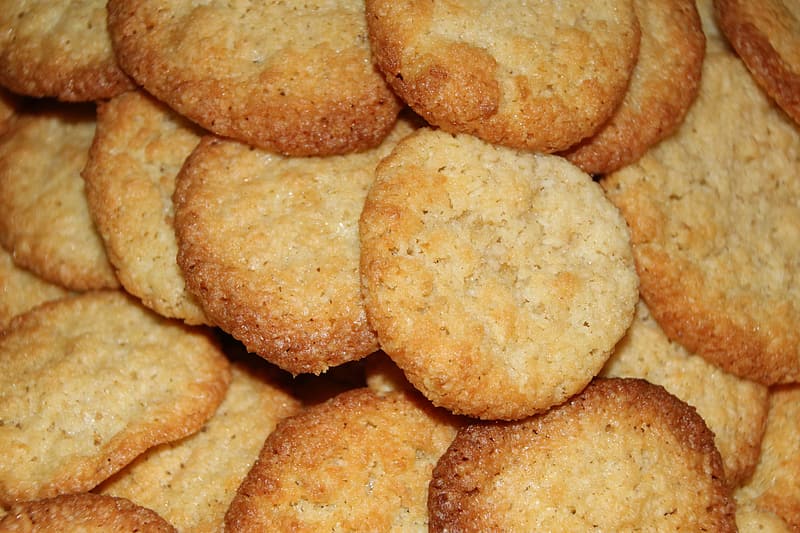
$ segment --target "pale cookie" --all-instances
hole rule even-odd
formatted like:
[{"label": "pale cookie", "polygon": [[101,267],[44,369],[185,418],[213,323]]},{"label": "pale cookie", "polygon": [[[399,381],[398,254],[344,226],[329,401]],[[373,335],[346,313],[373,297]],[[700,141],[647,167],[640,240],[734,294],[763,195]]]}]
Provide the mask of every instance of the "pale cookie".
[{"label": "pale cookie", "polygon": [[296,531],[309,532],[326,531],[351,532],[366,531],[426,532],[428,519],[426,506],[427,488],[434,465],[455,436],[458,422],[444,412],[435,410],[420,397],[397,392],[379,395],[365,387],[346,392],[325,403],[308,408],[299,414],[284,420],[268,438],[257,461],[238,490],[225,519],[226,531]]},{"label": "pale cookie", "polygon": [[707,52],[734,52],[727,39],[718,26],[715,16],[714,0],[696,0],[697,9],[701,19],[702,26],[706,39],[706,48]]},{"label": "pale cookie", "polygon": [[742,502],[737,500],[736,522],[739,533],[792,533],[792,530],[784,520],[774,513],[760,508],[750,502]]},{"label": "pale cookie", "polygon": [[76,290],[115,288],[118,282],[106,255],[103,243],[90,217],[80,173],[85,163],[95,130],[94,112],[85,106],[75,107],[64,104],[26,113],[15,120],[10,131],[0,139],[0,244],[12,253],[15,263],[32,271],[49,282]]},{"label": "pale cookie", "polygon": [[0,504],[90,490],[152,446],[181,438],[199,430],[222,400],[230,380],[229,363],[208,330],[187,327],[154,314],[122,291],[96,291],[44,304],[14,319],[0,339]]},{"label": "pale cookie", "polygon": [[625,221],[590,176],[560,157],[521,152],[490,144],[469,135],[452,135],[439,130],[423,129],[404,139],[379,166],[360,219],[362,290],[369,320],[383,349],[405,373],[410,382],[436,404],[458,413],[483,418],[517,419],[544,410],[581,390],[601,368],[632,320],[639,292]]},{"label": "pale cookie", "polygon": [[653,316],[670,338],[733,374],[767,384],[800,380],[800,282],[800,181],[796,177],[800,168],[800,133],[795,125],[762,93],[736,55],[721,53],[706,54],[700,93],[679,131],[649,151],[636,163],[607,176],[602,183],[612,201],[619,206],[630,226],[642,295]]},{"label": "pale cookie", "polygon": [[13,505],[8,514],[0,520],[0,533],[39,533],[54,532],[111,533],[138,532],[153,533],[173,533],[177,530],[154,511],[137,505],[123,498],[115,498],[88,493],[81,493],[19,503]]},{"label": "pale cookie", "polygon": [[693,409],[658,386],[642,380],[624,379],[598,380],[590,384],[583,392],[545,414],[512,423],[476,424],[463,428],[435,468],[429,491],[430,531],[697,531],[736,532],[734,519],[735,505],[729,489],[724,483],[722,463],[711,433]]},{"label": "pale cookie", "polygon": [[110,30],[120,64],[143,87],[181,113],[214,133],[273,151],[293,155],[339,154],[376,146],[391,129],[401,105],[371,62],[362,2],[351,0],[301,2],[241,2],[180,0],[165,4],[158,0],[112,0],[108,2]]},{"label": "pale cookie", "polygon": [[430,123],[448,131],[474,134],[490,142],[523,149],[551,152],[565,149],[593,133],[612,113],[625,94],[638,54],[640,31],[631,0],[605,0],[588,5],[578,1],[530,3],[458,0],[443,2],[416,0],[368,0],[366,4],[367,24],[375,61],[397,94]]},{"label": "pale cookie", "polygon": [[590,174],[604,174],[618,169],[638,159],[644,152],[677,129],[698,92],[705,45],[705,39],[694,0],[634,0],[634,6],[641,28],[641,44],[637,62],[624,98],[610,119],[594,134],[566,152],[564,156]]},{"label": "pale cookie", "polygon": [[140,505],[153,509],[181,531],[200,533],[221,531],[225,514],[239,486],[257,458],[265,440],[280,419],[295,413],[300,407],[299,402],[279,386],[278,382],[266,369],[267,362],[251,355],[259,365],[236,362],[232,367],[232,380],[225,398],[214,415],[199,432],[182,440],[152,448],[99,487],[101,493],[126,498]]},{"label": "pale cookie", "polygon": [[201,130],[143,92],[128,92],[98,105],[97,127],[87,163],[82,173],[85,183],[89,209],[105,245],[106,251],[121,284],[128,292],[140,298],[146,306],[167,317],[182,319],[189,324],[209,323],[198,303],[185,287],[185,282],[177,263],[177,245],[173,223],[174,213],[172,198],[177,174],[182,164],[198,143],[202,134]]},{"label": "pale cookie", "polygon": [[715,13],[718,24],[757,82],[795,122],[800,123],[800,5],[796,1],[770,0],[755,2],[751,0],[714,0]]},{"label": "pale cookie", "polygon": [[688,352],[680,345],[669,340],[651,316],[645,304],[640,300],[633,323],[600,374],[607,377],[636,377],[664,387],[671,393],[696,408],[715,436],[715,443],[722,457],[728,483],[733,486],[738,485],[750,476],[758,460],[768,410],[768,387],[737,377],[725,372],[701,357]]},{"label": "pale cookie", "polygon": [[118,67],[112,48],[106,22],[106,0],[65,0],[59,1],[5,0],[0,11],[0,84],[17,93],[38,97],[54,97],[64,101],[90,101],[110,97],[135,87],[131,79]]},{"label": "pale cookie", "polygon": [[254,149],[246,145],[210,136],[203,139],[179,174],[175,193],[176,227],[179,248],[178,261],[191,292],[197,296],[210,320],[245,344],[248,349],[294,374],[324,372],[330,367],[361,358],[378,349],[376,337],[367,322],[359,287],[359,266],[358,219],[378,161],[385,156],[399,139],[412,131],[411,123],[402,120],[380,147],[359,153],[315,158],[289,158]]},{"label": "pale cookie", "polygon": [[800,385],[786,385],[772,389],[770,399],[770,408],[759,461],[752,476],[745,485],[737,491],[736,496],[739,501],[751,502],[758,507],[777,514],[788,524],[793,531],[800,531]]}]

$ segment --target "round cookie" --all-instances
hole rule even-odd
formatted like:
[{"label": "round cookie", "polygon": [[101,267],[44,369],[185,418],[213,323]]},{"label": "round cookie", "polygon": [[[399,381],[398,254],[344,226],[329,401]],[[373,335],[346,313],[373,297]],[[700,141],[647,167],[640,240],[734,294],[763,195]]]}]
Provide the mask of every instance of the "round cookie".
[{"label": "round cookie", "polygon": [[633,4],[641,27],[641,39],[638,59],[624,98],[610,119],[594,134],[568,150],[564,156],[590,174],[604,174],[618,169],[636,160],[649,148],[676,130],[697,95],[705,47],[705,39],[694,0],[634,0]]},{"label": "round cookie", "polygon": [[65,0],[59,1],[5,0],[0,15],[0,84],[17,93],[38,97],[54,97],[64,101],[91,101],[110,97],[135,87],[131,79],[118,67],[112,48],[106,22],[106,0]]},{"label": "round cookie", "polygon": [[279,382],[265,368],[267,363],[258,357],[254,359],[262,365],[240,361],[233,363],[231,384],[223,401],[213,416],[199,432],[176,442],[163,444],[149,450],[96,489],[100,493],[125,498],[156,511],[179,530],[196,533],[221,531],[225,514],[239,486],[257,458],[266,438],[273,430],[279,420],[300,410],[299,402],[279,386]]},{"label": "round cookie", "polygon": [[77,532],[120,532],[175,533],[175,528],[152,510],[142,507],[122,498],[115,498],[88,493],[81,493],[19,503],[13,505],[8,514],[0,520],[0,529],[3,533],[22,532],[72,531]]},{"label": "round cookie", "polygon": [[474,424],[462,428],[435,468],[429,490],[430,531],[700,531],[733,532],[735,506],[729,488],[724,484],[722,462],[713,442],[713,435],[693,409],[660,387],[635,379],[594,380],[583,392],[545,414],[515,422]]},{"label": "round cookie", "polygon": [[366,388],[359,388],[341,394],[322,404],[307,408],[295,416],[283,420],[268,438],[257,461],[240,487],[225,518],[225,531],[362,531],[366,528],[375,531],[427,532],[427,488],[433,466],[455,436],[458,422],[444,412],[435,410],[419,397],[396,392],[380,395]]},{"label": "round cookie", "polygon": [[522,149],[549,152],[563,150],[593,133],[612,113],[625,94],[638,54],[640,31],[631,0],[608,0],[593,2],[589,9],[584,2],[532,3],[481,1],[367,0],[366,5],[367,25],[375,62],[397,94],[430,123],[450,132],[473,134],[490,142]]},{"label": "round cookie", "polygon": [[84,192],[84,185],[81,174],[95,130],[95,115],[88,107],[63,105],[46,107],[17,116],[9,132],[0,139],[0,244],[12,253],[14,262],[52,283],[76,290],[115,288],[119,285],[105,252],[104,245],[92,222]]},{"label": "round cookie", "polygon": [[744,0],[714,0],[715,13],[718,24],[757,82],[794,121],[800,124],[800,5],[792,1],[770,0],[755,2]]},{"label": "round cookie", "polygon": [[178,176],[175,197],[178,261],[191,292],[197,296],[210,320],[245,344],[246,348],[294,374],[325,372],[327,368],[364,357],[377,349],[377,339],[367,322],[359,287],[358,219],[378,161],[405,135],[412,131],[411,122],[400,120],[392,134],[377,148],[353,154],[313,158],[282,157],[243,144],[210,136],[203,139]]},{"label": "round cookie", "polygon": [[173,225],[174,213],[172,198],[177,174],[184,161],[200,141],[202,131],[142,91],[125,93],[98,105],[97,127],[86,165],[82,172],[90,212],[104,243],[110,261],[122,286],[130,293],[140,298],[146,306],[167,317],[181,319],[190,324],[207,324],[208,320],[198,302],[185,288],[185,282],[177,263],[177,244]]},{"label": "round cookie", "polygon": [[760,90],[737,57],[725,52],[706,54],[699,95],[678,132],[649,151],[636,163],[609,175],[601,182],[611,200],[619,206],[630,226],[642,296],[654,318],[669,337],[731,373],[766,384],[800,380],[800,285],[795,281],[800,262],[800,182],[795,177],[800,167],[800,131]]},{"label": "round cookie", "polygon": [[192,329],[152,313],[123,291],[95,291],[47,303],[15,318],[0,340],[0,504],[88,491],[152,446],[181,438],[199,430],[221,402],[230,381],[229,363],[208,330]]},{"label": "round cookie", "polygon": [[425,128],[404,139],[377,168],[375,181],[367,197],[360,220],[361,279],[368,319],[375,329],[382,349],[397,363],[412,384],[436,404],[460,414],[489,419],[514,419],[540,412],[578,392],[597,374],[633,319],[638,285],[625,222],[591,177],[561,157],[521,152],[490,144],[466,134],[455,135]]},{"label": "round cookie", "polygon": [[640,300],[632,325],[613,353],[600,375],[606,377],[630,377],[641,378],[661,386],[696,409],[714,434],[715,442],[723,460],[727,482],[732,486],[739,485],[750,476],[758,461],[768,410],[768,388],[725,372],[701,357],[687,352],[682,346],[669,340],[651,316],[645,304]]},{"label": "round cookie", "polygon": [[370,61],[363,4],[354,0],[302,2],[228,2],[217,0],[201,2],[186,0],[171,2],[167,7],[159,0],[111,0],[108,4],[110,30],[120,65],[144,88],[182,114],[216,134],[287,155],[315,155],[340,154],[376,146],[391,130],[401,105]]}]

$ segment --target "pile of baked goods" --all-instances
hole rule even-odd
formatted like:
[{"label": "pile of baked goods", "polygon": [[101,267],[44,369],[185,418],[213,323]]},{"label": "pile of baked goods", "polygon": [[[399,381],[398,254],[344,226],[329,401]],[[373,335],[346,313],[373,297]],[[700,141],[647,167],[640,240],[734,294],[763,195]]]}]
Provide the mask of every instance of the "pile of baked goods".
[{"label": "pile of baked goods", "polygon": [[109,0],[38,2],[6,0],[0,17],[0,531],[100,530],[109,531],[800,531],[800,95],[800,7],[778,0],[621,0],[544,2],[383,0],[298,2]]}]

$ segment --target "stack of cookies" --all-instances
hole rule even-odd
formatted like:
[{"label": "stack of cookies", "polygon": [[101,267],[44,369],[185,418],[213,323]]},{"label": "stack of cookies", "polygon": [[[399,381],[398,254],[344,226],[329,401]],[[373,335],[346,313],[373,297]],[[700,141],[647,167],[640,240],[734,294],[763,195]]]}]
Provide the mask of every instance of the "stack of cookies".
[{"label": "stack of cookies", "polygon": [[754,6],[740,0],[614,0],[540,3],[395,0],[304,2],[101,0],[38,3],[8,0],[0,15],[0,532],[76,529],[162,531],[800,531],[800,16],[800,10],[775,0]]}]

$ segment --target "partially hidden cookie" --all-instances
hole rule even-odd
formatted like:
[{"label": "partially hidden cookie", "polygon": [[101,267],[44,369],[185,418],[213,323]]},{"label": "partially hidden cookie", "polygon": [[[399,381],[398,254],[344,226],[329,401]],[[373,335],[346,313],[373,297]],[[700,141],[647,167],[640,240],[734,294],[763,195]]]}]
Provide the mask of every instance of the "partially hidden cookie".
[{"label": "partially hidden cookie", "polygon": [[12,253],[15,263],[32,271],[49,282],[75,290],[117,288],[119,284],[106,255],[104,245],[91,219],[80,173],[86,161],[95,130],[94,108],[63,104],[58,106],[45,106],[18,116],[7,134],[0,139],[0,244]]},{"label": "partially hidden cookie", "polygon": [[268,363],[251,355],[259,365],[238,361],[233,364],[231,384],[224,399],[212,418],[195,434],[178,441],[155,446],[97,488],[100,493],[125,498],[156,511],[180,531],[209,532],[221,531],[225,514],[239,486],[257,458],[265,440],[280,420],[298,411],[301,404],[264,368]]},{"label": "partially hidden cookie", "polygon": [[678,132],[649,151],[637,162],[607,176],[601,182],[611,200],[619,206],[630,227],[642,296],[654,318],[670,338],[729,372],[765,384],[800,380],[800,285],[795,282],[800,258],[800,182],[795,177],[800,167],[800,131],[758,88],[739,59],[729,52],[706,54],[699,95]]},{"label": "partially hidden cookie", "polygon": [[7,90],[0,88],[0,136],[9,129],[12,119],[17,113],[20,105],[17,97]]},{"label": "partially hidden cookie", "polygon": [[424,128],[400,142],[379,165],[360,218],[361,280],[368,320],[377,333],[381,348],[401,368],[410,382],[435,404],[457,413],[481,418],[515,419],[543,411],[581,390],[599,371],[630,324],[638,296],[638,283],[625,222],[591,177],[561,157],[524,152],[490,144],[472,136]]},{"label": "partially hidden cookie", "polygon": [[774,513],[759,507],[750,502],[742,502],[737,499],[736,522],[739,533],[791,533],[793,531],[783,519]]},{"label": "partially hidden cookie", "polygon": [[134,87],[133,81],[118,67],[112,48],[106,21],[107,16],[105,0],[67,0],[55,2],[44,2],[28,0],[6,0],[0,13],[0,84],[17,93],[37,97],[53,97],[65,101],[91,101],[111,97]]},{"label": "partially hidden cookie", "polygon": [[693,409],[658,386],[637,379],[599,379],[573,398],[544,414],[514,422],[478,423],[463,427],[436,466],[429,490],[430,532],[457,531],[702,531],[735,532],[735,505],[729,488],[724,484],[722,462],[709,429]]},{"label": "partially hidden cookie", "polygon": [[768,0],[761,2],[753,2],[745,0],[714,0],[715,14],[719,27],[743,61],[757,82],[794,121],[800,124],[800,6],[794,1]]},{"label": "partially hidden cookie", "polygon": [[680,344],[670,341],[650,315],[645,304],[640,300],[633,323],[599,375],[607,377],[632,377],[644,379],[661,386],[696,409],[714,434],[715,443],[721,454],[728,483],[736,487],[749,477],[758,461],[766,422],[769,398],[766,386],[727,373],[699,356],[686,351]]},{"label": "partially hidden cookie", "polygon": [[631,0],[607,0],[592,3],[590,10],[584,2],[532,3],[477,1],[430,2],[421,0],[367,0],[366,5],[367,24],[375,62],[398,95],[430,123],[447,131],[473,134],[490,142],[522,149],[550,152],[563,150],[590,135],[609,118],[624,95],[638,55],[640,34],[637,18]]},{"label": "partially hidden cookie", "polygon": [[227,2],[216,0],[199,3],[186,0],[165,4],[157,0],[112,0],[108,3],[110,32],[120,64],[144,88],[182,114],[216,134],[289,155],[315,155],[338,154],[374,147],[390,132],[401,105],[371,62],[362,2],[351,0],[302,2]]},{"label": "partially hidden cookie", "polygon": [[0,505],[90,490],[152,446],[181,438],[198,431],[222,401],[230,380],[229,362],[208,330],[189,328],[178,322],[170,321],[144,308],[132,297],[120,291],[90,291],[77,296],[46,303],[16,318],[0,338]]},{"label": "partially hidden cookie", "polygon": [[292,417],[283,420],[267,439],[258,459],[240,487],[225,518],[225,531],[364,531],[426,532],[428,523],[426,503],[428,485],[434,465],[453,439],[460,422],[443,411],[436,410],[419,396],[395,392],[380,395],[364,387],[341,394],[324,403],[310,407]]},{"label": "partially hidden cookie", "polygon": [[293,374],[308,373],[318,374],[348,361],[360,359],[377,349],[377,339],[366,318],[359,287],[359,258],[358,219],[376,166],[400,138],[412,131],[412,122],[400,120],[392,134],[377,148],[362,152],[337,156],[306,158],[280,156],[233,141],[210,136],[203,139],[178,176],[175,197],[178,261],[190,291],[197,296],[210,320],[244,344],[250,350]]},{"label": "partially hidden cookie", "polygon": [[644,152],[677,129],[698,92],[705,47],[705,38],[694,0],[634,0],[633,4],[641,27],[641,39],[638,58],[625,96],[610,118],[591,136],[568,150],[564,156],[590,174],[604,174],[618,169],[638,159]]},{"label": "partially hidden cookie", "polygon": [[167,317],[181,319],[190,324],[209,323],[200,305],[186,288],[183,276],[177,264],[177,246],[174,227],[174,211],[172,199],[177,174],[184,161],[200,141],[203,131],[142,91],[128,92],[98,104],[97,126],[87,162],[82,172],[90,212],[104,243],[110,261],[122,286],[130,293],[140,298],[146,306]]}]

